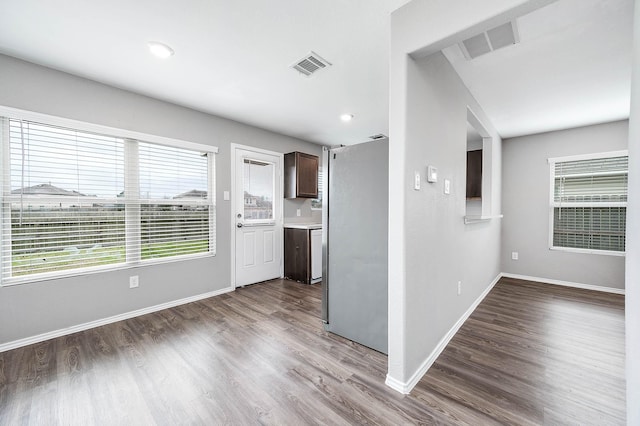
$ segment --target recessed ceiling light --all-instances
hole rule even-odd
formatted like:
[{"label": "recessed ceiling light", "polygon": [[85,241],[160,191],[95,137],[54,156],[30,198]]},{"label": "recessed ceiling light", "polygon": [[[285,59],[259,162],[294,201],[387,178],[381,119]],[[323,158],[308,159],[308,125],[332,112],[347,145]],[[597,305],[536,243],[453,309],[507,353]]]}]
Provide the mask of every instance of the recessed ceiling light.
[{"label": "recessed ceiling light", "polygon": [[147,43],[150,51],[150,52],[157,57],[164,59],[174,55],[174,50],[167,45],[159,42],[151,41]]},{"label": "recessed ceiling light", "polygon": [[340,118],[343,122],[347,122],[351,121],[354,117],[354,115],[352,114],[345,113],[340,116]]}]

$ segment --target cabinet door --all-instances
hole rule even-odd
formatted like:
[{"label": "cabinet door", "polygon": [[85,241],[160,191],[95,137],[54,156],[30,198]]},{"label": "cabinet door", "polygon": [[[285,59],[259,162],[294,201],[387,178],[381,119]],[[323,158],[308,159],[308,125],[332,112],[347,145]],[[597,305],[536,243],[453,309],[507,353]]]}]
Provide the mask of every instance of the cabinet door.
[{"label": "cabinet door", "polygon": [[318,171],[319,159],[317,156],[301,153],[296,153],[297,183],[297,197],[317,198],[318,194]]},{"label": "cabinet door", "polygon": [[482,195],[482,159],[483,151],[481,150],[467,151],[467,165],[466,188],[466,199],[480,199]]},{"label": "cabinet door", "polygon": [[302,229],[292,229],[286,228],[284,231],[284,276],[289,279],[307,283],[309,282],[309,241],[308,239],[309,231]]}]

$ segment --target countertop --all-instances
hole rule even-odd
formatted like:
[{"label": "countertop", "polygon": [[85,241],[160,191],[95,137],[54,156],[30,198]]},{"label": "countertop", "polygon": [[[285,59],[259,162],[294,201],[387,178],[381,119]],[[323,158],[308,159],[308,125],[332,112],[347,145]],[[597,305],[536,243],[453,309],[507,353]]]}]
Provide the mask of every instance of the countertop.
[{"label": "countertop", "polygon": [[283,228],[300,229],[305,229],[309,230],[322,229],[322,224],[320,223],[285,223]]}]

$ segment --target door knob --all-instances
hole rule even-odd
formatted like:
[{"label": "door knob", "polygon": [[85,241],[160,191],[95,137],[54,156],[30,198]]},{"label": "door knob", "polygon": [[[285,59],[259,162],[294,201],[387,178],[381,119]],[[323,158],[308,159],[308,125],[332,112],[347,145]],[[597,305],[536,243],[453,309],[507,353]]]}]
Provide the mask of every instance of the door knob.
[{"label": "door knob", "polygon": [[235,225],[239,228],[242,228],[243,226],[243,224],[241,223],[237,223],[237,225]]}]

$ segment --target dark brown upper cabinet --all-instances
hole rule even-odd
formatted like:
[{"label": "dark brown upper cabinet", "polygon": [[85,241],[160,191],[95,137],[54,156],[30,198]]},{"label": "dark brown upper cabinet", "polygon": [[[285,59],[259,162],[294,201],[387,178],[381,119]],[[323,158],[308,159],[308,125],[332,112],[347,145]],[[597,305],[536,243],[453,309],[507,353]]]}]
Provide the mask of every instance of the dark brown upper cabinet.
[{"label": "dark brown upper cabinet", "polygon": [[474,150],[472,151],[467,151],[467,162],[466,185],[466,199],[481,199],[482,195],[482,150]]},{"label": "dark brown upper cabinet", "polygon": [[298,152],[291,152],[284,155],[284,198],[318,198],[318,175],[319,157],[314,155]]}]

